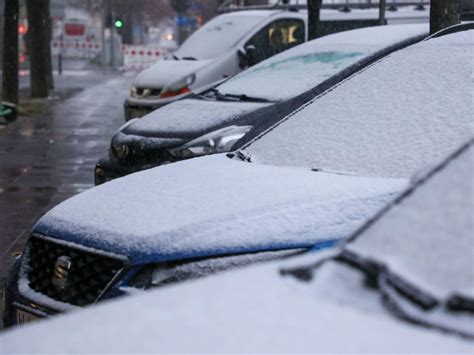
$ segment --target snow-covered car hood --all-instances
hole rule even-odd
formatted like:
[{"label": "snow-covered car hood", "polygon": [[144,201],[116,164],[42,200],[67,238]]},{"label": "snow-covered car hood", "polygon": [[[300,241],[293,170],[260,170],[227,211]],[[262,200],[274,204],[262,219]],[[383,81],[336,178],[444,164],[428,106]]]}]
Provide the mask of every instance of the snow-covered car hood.
[{"label": "snow-covered car hood", "polygon": [[150,137],[151,136],[160,137],[164,135],[168,137],[173,136],[173,138],[178,136],[204,134],[214,127],[223,126],[227,125],[232,121],[246,113],[269,105],[265,103],[211,101],[195,99],[186,99],[178,102],[172,103],[150,113],[135,122],[124,129],[125,134],[144,136]]},{"label": "snow-covered car hood", "polygon": [[193,159],[133,174],[86,191],[62,203],[47,213],[33,228],[34,232],[98,249],[129,256],[134,264],[204,256],[289,248],[309,247],[319,243],[328,243],[348,236],[367,218],[372,215],[406,186],[407,180],[368,178],[324,173],[298,168],[287,168],[252,164],[229,159],[224,154]]},{"label": "snow-covered car hood", "polygon": [[197,71],[210,64],[212,60],[160,60],[151,66],[138,74],[134,81],[135,86],[148,88],[161,88],[172,83]]}]

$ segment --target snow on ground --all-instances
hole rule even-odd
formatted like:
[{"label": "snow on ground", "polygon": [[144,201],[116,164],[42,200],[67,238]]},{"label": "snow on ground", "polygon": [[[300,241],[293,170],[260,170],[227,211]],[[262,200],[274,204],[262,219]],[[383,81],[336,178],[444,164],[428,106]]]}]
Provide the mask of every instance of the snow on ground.
[{"label": "snow on ground", "polygon": [[133,174],[89,190],[64,202],[48,212],[34,227],[35,232],[130,256],[137,261],[151,258],[155,261],[196,256],[271,249],[309,247],[319,242],[347,237],[361,223],[406,186],[406,180],[368,178],[313,172],[305,169],[274,167],[232,160],[223,155],[217,155],[193,159]]},{"label": "snow on ground", "polygon": [[[315,282],[305,283],[279,275],[279,267],[284,264],[273,263],[236,272],[223,274],[177,287],[164,288],[62,316],[43,322],[15,329],[0,335],[0,350],[6,353],[24,352],[31,353],[55,353],[86,352],[90,353],[115,352],[186,352],[190,353],[259,352],[305,352],[398,353],[402,352],[457,353],[471,353],[473,344],[460,338],[405,323],[374,308],[366,309],[339,300],[333,301],[323,294],[333,289],[335,270],[327,270],[328,275]],[[355,293],[354,302],[361,296],[366,300],[368,290],[362,290],[362,283],[355,282],[346,288],[345,294],[338,296],[348,298]],[[338,280],[352,279],[350,272]]]},{"label": "snow on ground", "polygon": [[261,103],[209,101],[190,99],[186,99],[165,106],[143,117],[126,128],[126,134],[142,135],[146,135],[152,132],[156,137],[162,132],[168,135],[193,134],[205,133],[213,126],[222,125],[234,119],[238,116],[268,105]]},{"label": "snow on ground", "polygon": [[219,86],[218,90],[223,93],[237,95],[245,94],[249,96],[263,98],[273,101],[285,100],[296,96],[316,86],[325,80],[364,58],[373,55],[379,51],[409,39],[428,34],[428,24],[423,24],[419,25],[405,25],[379,26],[341,32],[323,37],[303,44],[272,57],[242,72]]},{"label": "snow on ground", "polygon": [[473,74],[472,54],[474,41],[474,31],[466,31],[422,42],[395,53],[342,83],[331,91],[319,97],[246,149],[258,161],[268,164],[290,166],[301,166],[356,173],[362,175],[404,177],[409,176],[417,170],[435,163],[472,135],[473,129],[472,108]]}]

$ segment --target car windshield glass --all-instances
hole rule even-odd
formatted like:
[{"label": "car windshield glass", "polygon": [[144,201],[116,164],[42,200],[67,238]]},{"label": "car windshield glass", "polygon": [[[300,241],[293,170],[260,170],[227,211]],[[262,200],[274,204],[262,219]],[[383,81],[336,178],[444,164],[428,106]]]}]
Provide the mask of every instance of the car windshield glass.
[{"label": "car windshield glass", "polygon": [[219,91],[224,94],[240,95],[244,94],[250,96],[264,98],[272,101],[276,101],[288,99],[314,87],[336,73],[355,63],[363,57],[366,52],[365,48],[356,48],[350,49],[339,46],[321,46],[316,52],[313,48],[308,54],[299,50],[294,50],[263,62],[243,72],[219,86]]},{"label": "car windshield glass", "polygon": [[181,59],[186,58],[207,59],[214,58],[224,53],[231,48],[247,33],[263,19],[259,16],[229,15],[223,15],[215,18],[207,23],[201,28],[189,37],[176,52],[176,57]]},{"label": "car windshield glass", "polygon": [[471,30],[422,42],[395,53],[358,74],[317,98],[310,104],[281,122],[267,133],[243,149],[260,163],[284,166],[294,166],[352,173],[357,175],[387,177],[408,177],[421,168],[435,163],[472,133],[472,49],[474,41]]},{"label": "car windshield glass", "polygon": [[347,249],[363,258],[373,260],[388,267],[391,273],[403,276],[407,283],[414,285],[438,299],[444,300],[455,294],[474,298],[474,270],[472,266],[474,238],[474,222],[472,215],[474,204],[472,197],[474,190],[474,172],[471,165],[474,160],[474,149],[472,145],[450,161],[425,182],[417,186],[414,192],[406,196],[402,202],[392,207],[382,218],[372,225],[352,242],[347,245]]}]

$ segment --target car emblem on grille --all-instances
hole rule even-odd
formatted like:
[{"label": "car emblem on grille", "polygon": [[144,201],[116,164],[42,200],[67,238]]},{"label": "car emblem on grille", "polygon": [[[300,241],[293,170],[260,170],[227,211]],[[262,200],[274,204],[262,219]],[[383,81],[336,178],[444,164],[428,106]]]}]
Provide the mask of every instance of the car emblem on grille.
[{"label": "car emblem on grille", "polygon": [[53,275],[52,279],[52,283],[56,288],[60,290],[64,290],[66,286],[69,273],[72,264],[71,259],[67,256],[60,256],[56,261]]},{"label": "car emblem on grille", "polygon": [[120,145],[115,147],[115,148],[117,155],[120,159],[124,159],[128,156],[129,152],[129,148],[127,144],[124,144]]}]

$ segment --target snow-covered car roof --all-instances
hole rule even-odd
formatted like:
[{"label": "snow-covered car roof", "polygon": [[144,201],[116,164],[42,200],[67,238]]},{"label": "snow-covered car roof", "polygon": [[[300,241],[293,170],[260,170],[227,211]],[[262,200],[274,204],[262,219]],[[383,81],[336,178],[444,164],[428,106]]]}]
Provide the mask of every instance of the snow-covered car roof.
[{"label": "snow-covered car roof", "polygon": [[276,167],[244,163],[230,159],[222,154],[198,159],[193,159],[130,175],[97,187],[75,196],[52,209],[34,225],[33,232],[114,253],[129,256],[134,264],[196,257],[279,249],[309,247],[316,244],[345,238],[368,217],[396,195],[407,184],[405,179],[379,179],[329,174],[302,169]]},{"label": "snow-covered car roof", "polygon": [[[222,94],[241,95],[266,99],[273,102],[287,100],[313,88],[358,62],[406,42],[428,34],[428,26],[424,24],[381,26],[346,31],[322,37],[295,47],[268,59],[246,70],[217,87]],[[124,132],[130,135],[169,134],[177,135],[202,133],[211,128],[232,120],[249,112],[269,105],[264,103],[224,102],[184,99],[154,111],[127,127]],[[144,80],[150,80],[152,76],[143,74]],[[170,65],[163,62],[163,66]]]},{"label": "snow-covered car roof", "polygon": [[[456,311],[440,319],[440,312],[448,313],[444,302],[437,309],[426,312],[415,306],[418,318],[407,320],[385,294],[380,296],[381,283],[370,287],[365,270],[328,255],[308,256],[227,273],[183,285],[157,290],[68,315],[0,335],[0,342],[5,352],[172,352],[349,352],[472,353],[472,340],[448,332],[472,331],[472,312]],[[473,237],[472,206],[474,148],[472,139],[469,144],[458,150],[433,170],[415,179],[413,184],[399,199],[359,232],[353,241],[347,243],[338,256],[348,252],[384,262],[415,285],[419,285],[439,296],[446,296],[445,292],[438,293],[440,276],[450,290],[468,291],[463,295],[472,297],[472,249]],[[54,343],[47,334],[55,334]]]},{"label": "snow-covered car roof", "polygon": [[404,177],[410,176],[418,169],[433,164],[472,134],[472,53],[474,46],[474,29],[427,40],[398,51],[356,74],[321,95],[282,121],[244,149],[259,162],[274,165],[307,167],[332,171],[349,172],[361,175]]},{"label": "snow-covered car roof", "polygon": [[205,24],[191,35],[178,49],[175,53],[180,57],[194,57],[198,59],[208,59],[217,57],[233,47],[246,35],[261,22],[268,18],[278,14],[282,11],[269,10],[267,11],[245,11],[237,13],[231,13],[217,16]]}]

